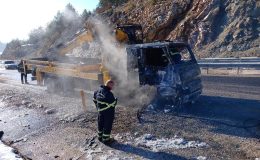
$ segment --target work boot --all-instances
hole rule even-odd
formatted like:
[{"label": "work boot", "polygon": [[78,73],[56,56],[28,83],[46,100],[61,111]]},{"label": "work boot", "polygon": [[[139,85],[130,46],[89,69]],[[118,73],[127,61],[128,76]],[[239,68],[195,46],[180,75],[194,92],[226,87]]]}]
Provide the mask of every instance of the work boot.
[{"label": "work boot", "polygon": [[98,139],[100,142],[104,142],[102,140],[102,137],[98,137]]},{"label": "work boot", "polygon": [[110,138],[105,140],[103,139],[102,141],[104,144],[109,146],[113,144],[116,140],[114,138]]},{"label": "work boot", "polygon": [[104,132],[100,131],[98,133],[98,139],[101,143],[102,141],[102,137],[103,133]]}]

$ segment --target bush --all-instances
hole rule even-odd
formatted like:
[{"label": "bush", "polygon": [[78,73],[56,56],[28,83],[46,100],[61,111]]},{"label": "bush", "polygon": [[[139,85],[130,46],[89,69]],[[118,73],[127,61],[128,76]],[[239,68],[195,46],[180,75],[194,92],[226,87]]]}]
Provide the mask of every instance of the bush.
[{"label": "bush", "polygon": [[100,0],[99,6],[103,7],[109,5],[113,5],[117,6],[123,3],[125,3],[129,0]]}]

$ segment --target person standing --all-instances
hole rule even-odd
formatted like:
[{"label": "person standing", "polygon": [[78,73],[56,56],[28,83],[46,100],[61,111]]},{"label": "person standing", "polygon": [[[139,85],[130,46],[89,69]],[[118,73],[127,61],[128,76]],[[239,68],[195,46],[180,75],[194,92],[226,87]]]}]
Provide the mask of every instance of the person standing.
[{"label": "person standing", "polygon": [[115,141],[113,140],[115,139],[111,138],[111,132],[114,118],[115,112],[115,107],[117,104],[117,97],[116,99],[111,91],[114,87],[114,83],[112,80],[108,80],[105,84],[105,85],[100,86],[100,88],[96,91],[94,93],[93,100],[95,104],[98,111],[98,137],[99,141],[103,142],[104,144],[109,145]]},{"label": "person standing", "polygon": [[24,62],[22,59],[18,65],[18,72],[20,72],[21,76],[21,83],[23,84],[25,84],[23,83],[28,84],[27,79],[27,68],[28,67],[24,66]]},{"label": "person standing", "polygon": [[4,132],[2,131],[0,131],[0,140],[1,140],[4,134]]}]

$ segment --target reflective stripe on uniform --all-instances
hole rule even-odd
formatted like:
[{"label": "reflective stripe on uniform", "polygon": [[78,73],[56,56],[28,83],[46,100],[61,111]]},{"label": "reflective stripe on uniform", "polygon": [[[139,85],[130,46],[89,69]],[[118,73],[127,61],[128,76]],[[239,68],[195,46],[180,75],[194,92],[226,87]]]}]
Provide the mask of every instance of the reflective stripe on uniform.
[{"label": "reflective stripe on uniform", "polygon": [[113,103],[110,104],[105,102],[99,101],[95,99],[92,100],[94,101],[101,104],[108,106],[107,107],[100,109],[97,110],[100,112],[110,108],[111,107],[115,107],[116,103],[116,99]]},{"label": "reflective stripe on uniform", "polygon": [[103,134],[103,137],[110,137],[110,134]]},{"label": "reflective stripe on uniform", "polygon": [[110,134],[103,134],[102,138],[104,142],[105,141],[106,141],[110,139]]}]

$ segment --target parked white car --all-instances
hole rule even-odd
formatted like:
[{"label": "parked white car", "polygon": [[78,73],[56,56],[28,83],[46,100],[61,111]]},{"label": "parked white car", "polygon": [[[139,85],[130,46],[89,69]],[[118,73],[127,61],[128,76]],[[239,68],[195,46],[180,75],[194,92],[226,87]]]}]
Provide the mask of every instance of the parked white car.
[{"label": "parked white car", "polygon": [[17,69],[17,63],[16,65],[15,61],[10,60],[6,60],[2,62],[3,65],[5,69]]}]

